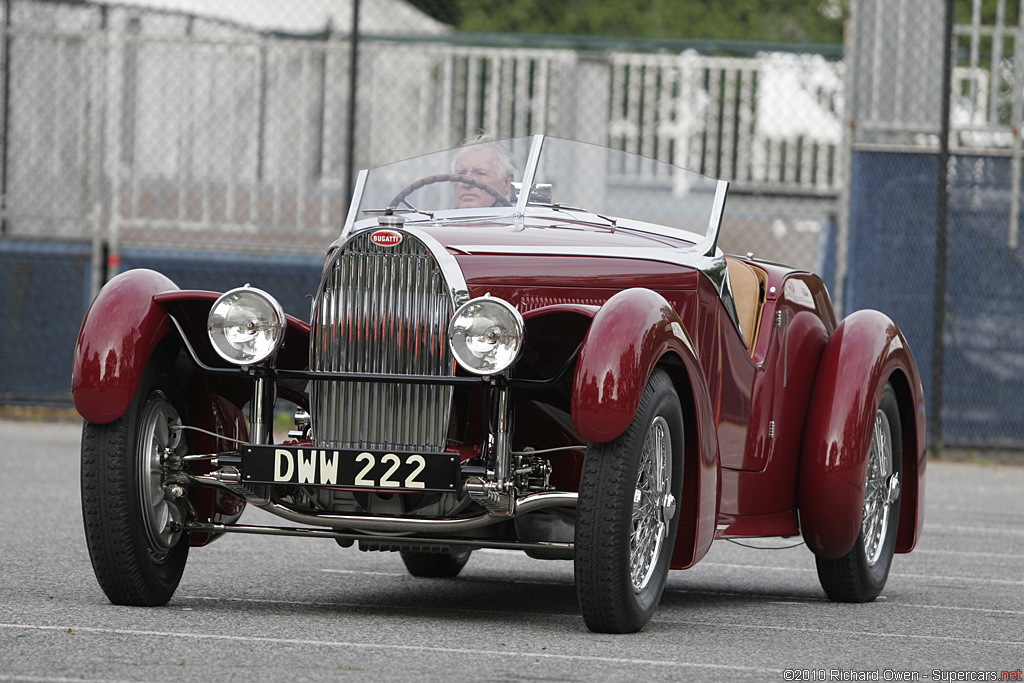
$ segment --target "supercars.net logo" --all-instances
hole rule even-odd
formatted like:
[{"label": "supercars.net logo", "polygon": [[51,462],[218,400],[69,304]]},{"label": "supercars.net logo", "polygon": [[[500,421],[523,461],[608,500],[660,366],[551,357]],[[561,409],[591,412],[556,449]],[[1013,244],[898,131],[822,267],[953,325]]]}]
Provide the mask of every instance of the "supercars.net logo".
[{"label": "supercars.net logo", "polygon": [[402,242],[403,238],[402,234],[391,230],[378,230],[371,235],[370,238],[373,243],[379,246],[386,247],[391,247],[396,246]]}]

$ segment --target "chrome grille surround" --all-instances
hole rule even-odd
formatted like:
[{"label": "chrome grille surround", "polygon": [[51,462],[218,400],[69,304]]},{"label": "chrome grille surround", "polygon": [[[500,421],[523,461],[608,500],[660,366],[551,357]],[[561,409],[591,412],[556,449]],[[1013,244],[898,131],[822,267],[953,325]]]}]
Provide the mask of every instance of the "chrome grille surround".
[{"label": "chrome grille surround", "polygon": [[[310,369],[315,371],[454,376],[455,362],[448,344],[447,330],[454,309],[468,298],[464,277],[454,259],[435,239],[420,230],[404,228],[400,245],[380,246],[370,241],[375,229],[356,233],[341,246],[328,263],[312,308]],[[439,452],[445,448],[452,397],[452,386],[318,380],[310,383],[313,442],[319,446],[376,450],[380,449]]]}]

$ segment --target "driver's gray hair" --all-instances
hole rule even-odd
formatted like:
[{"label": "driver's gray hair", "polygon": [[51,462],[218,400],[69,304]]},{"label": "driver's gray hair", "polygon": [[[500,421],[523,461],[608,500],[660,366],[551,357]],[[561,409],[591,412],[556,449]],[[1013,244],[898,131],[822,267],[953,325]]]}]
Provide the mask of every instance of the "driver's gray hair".
[{"label": "driver's gray hair", "polygon": [[[494,153],[497,163],[497,171],[500,178],[510,173],[514,178],[518,170],[518,165],[516,160],[512,153],[505,145],[498,142],[491,136],[481,133],[472,138],[466,139],[461,146],[466,148],[481,147],[485,147],[489,149]],[[453,162],[453,170],[462,154],[462,150]]]}]

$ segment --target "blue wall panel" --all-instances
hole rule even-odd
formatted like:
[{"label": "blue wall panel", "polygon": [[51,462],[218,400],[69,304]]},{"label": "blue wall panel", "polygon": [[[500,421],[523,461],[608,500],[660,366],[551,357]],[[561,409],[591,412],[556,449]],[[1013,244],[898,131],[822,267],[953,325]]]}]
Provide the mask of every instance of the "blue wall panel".
[{"label": "blue wall panel", "polygon": [[[89,245],[0,240],[0,350],[0,403],[70,403],[70,382],[75,341],[89,303],[90,260]],[[319,282],[323,259],[319,256],[233,254],[145,249],[125,249],[122,254],[122,269],[149,268],[163,273],[183,289],[204,289],[220,291],[247,284],[266,290],[280,301],[285,311],[304,321],[308,321],[311,301]]]},{"label": "blue wall panel", "polygon": [[247,284],[268,292],[279,300],[286,313],[308,322],[311,302],[319,284],[323,263],[323,256],[287,255],[263,255],[160,250],[131,248],[122,250],[122,271],[134,268],[147,268],[159,271],[176,283],[182,289],[202,289],[220,292]]},{"label": "blue wall panel", "polygon": [[90,254],[88,245],[0,240],[0,400],[4,402],[62,403],[70,401],[70,384],[74,346],[89,296]]},{"label": "blue wall panel", "polygon": [[[949,201],[943,371],[943,440],[950,445],[1009,447],[1024,447],[1024,311],[1024,260],[1020,249],[1010,250],[1007,245],[1010,200],[1008,159],[959,156],[951,160]],[[910,343],[924,382],[926,401],[932,397],[932,350],[934,330],[938,155],[872,152],[855,152],[851,187],[850,242],[845,311],[872,308],[883,311],[897,322]]]}]

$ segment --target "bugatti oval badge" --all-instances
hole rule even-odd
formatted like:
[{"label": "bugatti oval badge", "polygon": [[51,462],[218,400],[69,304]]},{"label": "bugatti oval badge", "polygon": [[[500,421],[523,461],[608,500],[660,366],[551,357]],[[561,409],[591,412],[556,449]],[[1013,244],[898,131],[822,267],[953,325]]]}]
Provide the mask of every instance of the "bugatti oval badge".
[{"label": "bugatti oval badge", "polygon": [[373,243],[379,246],[386,247],[393,247],[398,245],[403,241],[403,236],[401,233],[391,230],[378,230],[371,235],[370,238]]}]

